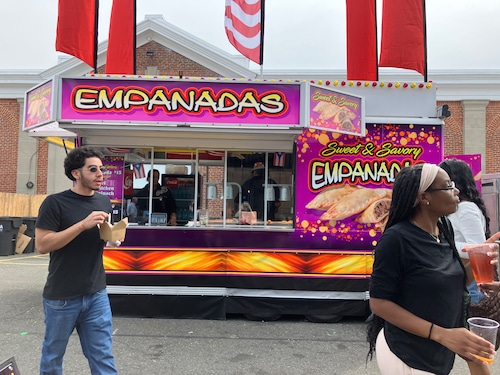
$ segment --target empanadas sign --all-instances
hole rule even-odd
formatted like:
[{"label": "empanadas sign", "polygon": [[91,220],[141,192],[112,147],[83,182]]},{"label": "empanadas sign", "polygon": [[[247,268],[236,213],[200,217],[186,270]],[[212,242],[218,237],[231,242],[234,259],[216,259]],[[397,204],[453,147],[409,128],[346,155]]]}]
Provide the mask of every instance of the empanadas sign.
[{"label": "empanadas sign", "polygon": [[367,124],[365,136],[361,137],[311,129],[303,132],[297,141],[297,179],[300,190],[296,197],[296,226],[303,231],[303,236],[317,236],[321,234],[325,240],[329,238],[326,234],[335,235],[336,240],[344,240],[350,243],[372,241],[379,235],[387,220],[392,194],[392,185],[397,174],[403,167],[423,162],[439,163],[443,159],[442,142],[442,127],[433,125],[400,124]]},{"label": "empanadas sign", "polygon": [[301,107],[300,102],[303,83],[242,83],[219,79],[200,79],[188,81],[157,79],[97,79],[90,77],[80,78],[61,78],[61,101],[59,122],[81,121],[90,122],[124,122],[128,124],[151,123],[158,125],[164,123],[187,124],[194,123],[252,125],[273,125],[302,126],[300,112]]}]

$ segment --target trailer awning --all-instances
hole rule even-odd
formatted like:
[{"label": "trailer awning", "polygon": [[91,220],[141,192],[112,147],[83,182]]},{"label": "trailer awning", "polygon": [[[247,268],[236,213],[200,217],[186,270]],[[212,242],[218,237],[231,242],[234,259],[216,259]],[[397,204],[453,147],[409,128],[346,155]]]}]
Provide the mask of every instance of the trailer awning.
[{"label": "trailer awning", "polygon": [[76,134],[67,130],[60,128],[57,122],[53,122],[37,127],[29,131],[29,136],[34,137],[42,138],[48,142],[59,146],[68,148],[69,149],[73,149],[75,146]]},{"label": "trailer awning", "polygon": [[237,131],[218,128],[192,127],[150,127],[122,126],[115,124],[111,126],[73,123],[75,124],[66,124],[66,129],[73,131],[82,139],[84,144],[91,144],[96,146],[119,145],[132,145],[144,147],[161,147],[173,149],[184,148],[195,149],[199,148],[208,149],[220,149],[223,145],[225,149],[247,149],[255,151],[266,151],[271,150],[291,152],[296,137],[302,132],[302,128],[288,129],[258,129]]}]

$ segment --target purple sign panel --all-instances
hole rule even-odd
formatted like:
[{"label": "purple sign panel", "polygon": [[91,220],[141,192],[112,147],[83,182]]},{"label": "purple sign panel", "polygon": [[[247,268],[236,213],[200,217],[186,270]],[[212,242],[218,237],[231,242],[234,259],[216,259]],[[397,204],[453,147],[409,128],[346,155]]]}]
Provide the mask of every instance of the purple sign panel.
[{"label": "purple sign panel", "polygon": [[445,156],[445,159],[458,159],[463,161],[467,163],[471,168],[478,191],[481,192],[482,190],[482,163],[481,154],[458,154],[456,155],[449,155]]},{"label": "purple sign panel", "polygon": [[180,123],[275,125],[300,125],[300,100],[301,84],[238,83],[212,79],[191,81],[133,80],[128,79],[118,80],[109,79],[81,78],[72,79],[62,78],[62,89],[59,121],[111,122],[130,123]]},{"label": "purple sign panel", "polygon": [[314,128],[327,130],[342,133],[363,136],[365,132],[363,98],[332,90],[328,88],[310,85],[310,126]]},{"label": "purple sign panel", "polygon": [[24,130],[31,129],[39,125],[46,123],[51,120],[52,114],[52,104],[53,82],[49,81],[33,89],[26,94],[26,100],[24,117]]},{"label": "purple sign panel", "polygon": [[121,203],[123,198],[124,165],[124,156],[106,156],[103,160],[103,165],[106,169],[104,176],[104,180],[99,191],[102,194],[108,196],[112,203]]},{"label": "purple sign panel", "polygon": [[441,125],[393,124],[367,124],[366,137],[361,137],[313,129],[305,130],[297,139],[297,189],[300,193],[296,194],[296,227],[301,233],[301,237],[312,237],[326,241],[335,241],[335,246],[350,248],[365,248],[373,246],[386,223],[392,195],[392,185],[397,174],[403,167],[424,162],[438,163],[443,159],[442,129]]}]

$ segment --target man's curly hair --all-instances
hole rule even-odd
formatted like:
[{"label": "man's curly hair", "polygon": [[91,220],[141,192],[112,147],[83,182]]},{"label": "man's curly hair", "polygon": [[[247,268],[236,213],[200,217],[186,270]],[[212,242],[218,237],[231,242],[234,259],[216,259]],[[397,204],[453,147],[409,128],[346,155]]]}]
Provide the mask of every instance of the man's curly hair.
[{"label": "man's curly hair", "polygon": [[75,181],[75,179],[72,174],[73,170],[81,168],[85,165],[86,159],[94,157],[100,158],[101,162],[104,156],[100,151],[94,148],[85,146],[87,147],[82,147],[76,148],[70,151],[65,158],[64,163],[65,174],[70,180]]}]

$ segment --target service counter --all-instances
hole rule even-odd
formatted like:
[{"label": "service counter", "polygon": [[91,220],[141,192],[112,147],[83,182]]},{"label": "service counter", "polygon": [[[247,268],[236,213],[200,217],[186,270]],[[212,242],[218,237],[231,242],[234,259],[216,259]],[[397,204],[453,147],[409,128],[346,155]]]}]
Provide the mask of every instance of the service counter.
[{"label": "service counter", "polygon": [[195,229],[219,229],[224,230],[228,229],[245,230],[285,230],[293,231],[292,221],[268,221],[264,226],[264,223],[259,221],[252,225],[244,224],[239,224],[237,219],[217,220],[215,219],[210,221],[206,224],[201,224],[198,220],[197,222],[189,221],[185,226],[158,226],[140,225],[136,223],[129,223],[129,228],[140,229],[140,228],[177,229],[184,228]]},{"label": "service counter", "polygon": [[320,238],[304,241],[293,228],[285,227],[238,225],[228,228],[207,225],[203,227],[166,227],[130,226],[127,230],[126,239],[119,248],[105,248],[104,257],[108,288],[114,312],[150,316],[222,319],[231,313],[261,316],[282,311],[288,314],[311,315],[365,315],[367,311],[368,288],[367,267],[371,267],[371,251],[347,249],[333,250],[330,244]]}]

